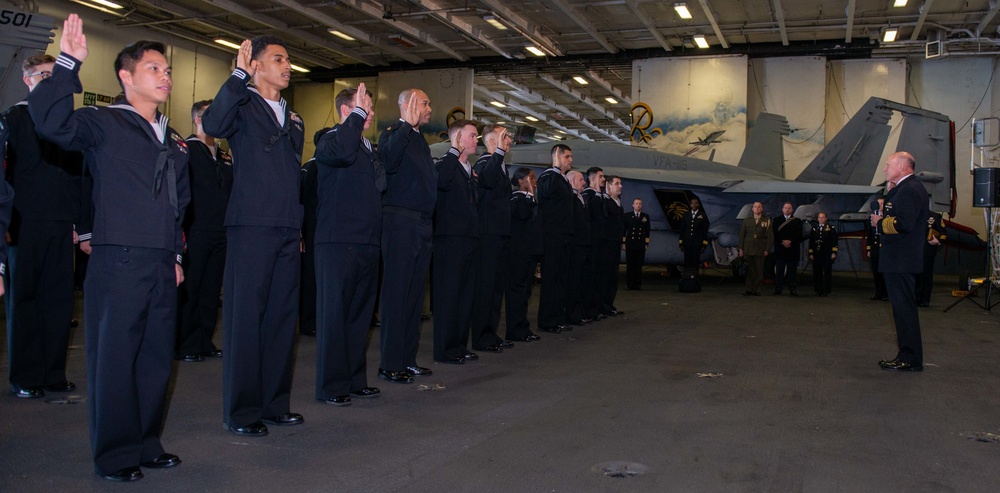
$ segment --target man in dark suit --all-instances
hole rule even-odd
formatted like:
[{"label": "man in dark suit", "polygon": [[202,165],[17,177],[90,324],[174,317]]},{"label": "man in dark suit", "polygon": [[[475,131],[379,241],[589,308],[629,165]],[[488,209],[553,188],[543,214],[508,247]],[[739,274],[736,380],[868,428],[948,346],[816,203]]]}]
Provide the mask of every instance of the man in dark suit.
[{"label": "man in dark suit", "polygon": [[512,188],[504,160],[513,140],[505,127],[491,124],[483,127],[483,142],[488,152],[480,156],[473,167],[473,172],[477,178],[477,187],[480,236],[478,248],[478,277],[475,288],[470,335],[472,349],[483,350],[495,345],[505,348],[513,347],[513,343],[501,339],[497,334],[505,285],[503,264],[507,255],[511,224],[511,200]]},{"label": "man in dark suit", "polygon": [[926,220],[929,216],[928,195],[922,183],[914,177],[915,160],[908,152],[896,152],[888,158],[884,171],[890,188],[885,198],[884,216],[872,214],[869,219],[883,239],[879,269],[885,276],[897,337],[898,352],[894,359],[880,361],[880,367],[887,370],[908,371],[922,371],[923,355],[915,288],[916,277],[923,270],[923,251],[927,236]]},{"label": "man in dark suit", "polygon": [[782,205],[782,214],[772,221],[773,228],[774,246],[775,284],[774,295],[782,294],[783,285],[787,284],[790,296],[797,296],[797,269],[799,258],[801,254],[802,230],[802,224],[801,220],[793,216],[793,206],[789,201]]},{"label": "man in dark suit", "polygon": [[626,260],[626,284],[628,290],[641,290],[641,273],[646,250],[649,246],[650,230],[650,219],[648,214],[642,212],[642,200],[636,197],[632,204],[632,208],[624,217],[624,228]]},{"label": "man in dark suit", "polygon": [[315,396],[319,401],[338,406],[350,405],[353,398],[370,398],[379,396],[381,390],[367,385],[366,350],[369,329],[375,305],[382,224],[382,194],[386,187],[385,174],[377,155],[363,133],[371,124],[373,114],[371,97],[363,83],[356,88],[347,88],[339,92],[334,100],[341,122],[318,140],[316,151],[316,163],[318,174],[315,244],[306,244],[306,249],[315,249],[317,348]]},{"label": "man in dark suit", "polygon": [[700,200],[695,197],[690,200],[690,211],[684,215],[679,241],[679,245],[684,253],[684,268],[696,268],[700,262],[701,255],[707,250],[708,240],[709,218],[701,208]]},{"label": "man in dark suit", "polygon": [[427,142],[418,128],[429,122],[432,109],[427,94],[418,89],[406,89],[399,96],[400,119],[379,135],[378,153],[387,175],[387,187],[383,199],[383,222],[382,249],[384,277],[380,302],[381,317],[381,363],[377,377],[395,383],[412,383],[415,375],[430,375],[432,370],[416,365],[420,325],[432,247],[432,221],[437,193],[437,175]]},{"label": "man in dark suit", "polygon": [[572,328],[565,324],[566,314],[569,269],[572,268],[570,258],[570,244],[573,234],[573,200],[577,200],[565,175],[572,167],[572,150],[564,144],[556,144],[551,151],[552,166],[544,171],[538,179],[537,197],[543,240],[542,281],[537,320],[541,330],[556,333]]},{"label": "man in dark suit", "polygon": [[917,280],[916,290],[918,306],[923,307],[929,306],[933,284],[933,278],[936,256],[941,244],[947,237],[944,228],[942,214],[932,211],[927,221],[927,230],[926,243],[924,247],[923,269]]},{"label": "man in dark suit", "polygon": [[[437,163],[437,197],[434,219],[432,282],[433,293],[434,359],[442,363],[458,364],[479,359],[478,355],[468,350],[472,308],[477,270],[477,250],[480,232],[475,177],[469,159],[476,151],[477,131],[475,123],[469,120],[459,120],[449,125],[448,132],[452,147]],[[480,347],[483,351],[500,353],[502,349],[494,339],[489,345]]]}]

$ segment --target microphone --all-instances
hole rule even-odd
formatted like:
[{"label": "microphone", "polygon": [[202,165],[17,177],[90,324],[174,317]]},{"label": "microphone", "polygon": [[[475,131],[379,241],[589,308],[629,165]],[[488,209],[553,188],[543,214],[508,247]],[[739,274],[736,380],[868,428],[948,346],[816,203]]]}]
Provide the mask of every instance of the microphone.
[{"label": "microphone", "polygon": [[882,215],[879,204],[877,200],[873,200],[870,204],[870,208],[873,214],[881,216]]}]

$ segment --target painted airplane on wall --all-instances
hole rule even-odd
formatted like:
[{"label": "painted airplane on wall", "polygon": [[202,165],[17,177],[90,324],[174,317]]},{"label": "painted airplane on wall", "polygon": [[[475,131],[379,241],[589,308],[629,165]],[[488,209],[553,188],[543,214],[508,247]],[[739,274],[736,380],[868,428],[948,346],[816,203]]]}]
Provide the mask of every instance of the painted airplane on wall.
[{"label": "painted airplane on wall", "polygon": [[[592,166],[601,167],[607,176],[620,176],[623,181],[622,204],[627,213],[635,197],[641,199],[651,219],[651,246],[646,255],[646,264],[682,265],[683,255],[677,245],[682,218],[692,197],[698,197],[711,222],[710,235],[714,246],[702,258],[726,265],[735,254],[741,220],[749,215],[752,202],[759,201],[765,205],[765,214],[776,215],[785,201],[798,205],[793,215],[804,220],[805,228],[821,210],[844,231],[861,231],[869,215],[869,204],[882,193],[882,187],[870,186],[875,172],[880,169],[881,157],[891,130],[888,123],[894,111],[903,116],[897,149],[911,151],[918,164],[918,176],[932,197],[932,210],[953,212],[954,146],[954,125],[946,115],[872,97],[794,180],[785,179],[782,138],[791,132],[784,116],[761,113],[755,122],[738,166],[665,153],[643,147],[578,140],[561,141],[573,150],[573,168],[583,171]],[[536,173],[551,165],[551,143],[517,145],[508,155],[508,170],[523,166],[536,169]],[[447,143],[433,146],[435,156],[444,155]]]}]

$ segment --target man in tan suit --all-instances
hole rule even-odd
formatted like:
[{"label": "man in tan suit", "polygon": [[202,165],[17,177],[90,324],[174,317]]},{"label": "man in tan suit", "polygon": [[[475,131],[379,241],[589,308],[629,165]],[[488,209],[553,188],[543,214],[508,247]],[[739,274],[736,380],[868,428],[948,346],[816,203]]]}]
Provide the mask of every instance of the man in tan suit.
[{"label": "man in tan suit", "polygon": [[755,202],[752,207],[753,216],[745,218],[740,230],[739,241],[739,256],[747,258],[746,290],[744,296],[759,296],[763,277],[764,258],[768,255],[769,249],[773,243],[773,233],[770,219],[763,215],[763,206],[761,202]]}]

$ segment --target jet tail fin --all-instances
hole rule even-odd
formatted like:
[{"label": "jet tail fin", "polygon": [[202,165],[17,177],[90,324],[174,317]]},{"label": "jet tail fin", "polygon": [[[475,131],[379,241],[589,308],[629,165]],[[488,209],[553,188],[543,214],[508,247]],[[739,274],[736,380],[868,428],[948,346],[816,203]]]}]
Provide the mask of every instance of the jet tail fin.
[{"label": "jet tail fin", "polygon": [[893,110],[885,105],[885,100],[872,97],[865,104],[848,122],[799,175],[795,180],[800,182],[845,184],[854,185],[869,185],[878,166],[890,132],[889,122]]},{"label": "jet tail fin", "polygon": [[767,113],[759,113],[751,132],[745,148],[738,165],[740,167],[769,174],[775,176],[784,177],[784,160],[782,136],[790,135],[790,128],[787,120],[784,116]]},{"label": "jet tail fin", "polygon": [[886,103],[902,113],[904,117],[896,151],[905,151],[913,155],[916,165],[916,176],[924,185],[931,199],[930,207],[932,211],[954,213],[954,197],[953,191],[955,171],[954,124],[948,117],[942,114],[887,101]]}]

